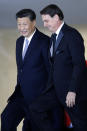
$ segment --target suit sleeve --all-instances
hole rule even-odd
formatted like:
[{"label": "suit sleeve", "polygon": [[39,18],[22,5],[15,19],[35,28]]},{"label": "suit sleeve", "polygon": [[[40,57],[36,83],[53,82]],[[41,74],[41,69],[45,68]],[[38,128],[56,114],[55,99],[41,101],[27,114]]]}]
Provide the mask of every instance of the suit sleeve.
[{"label": "suit sleeve", "polygon": [[82,83],[82,79],[83,79],[86,66],[85,62],[84,49],[84,43],[83,39],[79,33],[75,31],[76,32],[72,32],[71,36],[69,38],[69,48],[71,55],[73,70],[71,80],[69,90],[75,92],[77,92],[78,88],[80,88],[80,87]]}]

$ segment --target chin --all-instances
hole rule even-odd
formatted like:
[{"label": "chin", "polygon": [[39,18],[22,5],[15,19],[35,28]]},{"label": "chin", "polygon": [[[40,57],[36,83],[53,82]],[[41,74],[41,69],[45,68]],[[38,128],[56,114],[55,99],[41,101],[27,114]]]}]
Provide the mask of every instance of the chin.
[{"label": "chin", "polygon": [[50,32],[54,32],[50,27],[49,30]]},{"label": "chin", "polygon": [[25,34],[21,34],[25,37],[27,37],[29,36]]}]

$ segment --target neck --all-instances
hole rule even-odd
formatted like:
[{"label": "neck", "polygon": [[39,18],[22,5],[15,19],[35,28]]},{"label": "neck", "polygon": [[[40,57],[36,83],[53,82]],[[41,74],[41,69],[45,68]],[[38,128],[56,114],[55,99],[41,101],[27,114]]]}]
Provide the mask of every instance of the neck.
[{"label": "neck", "polygon": [[34,33],[34,32],[36,28],[35,26],[30,33],[29,36],[25,37],[28,38]]},{"label": "neck", "polygon": [[56,29],[55,27],[55,32],[56,32],[63,22],[64,21],[59,21],[57,24]]}]

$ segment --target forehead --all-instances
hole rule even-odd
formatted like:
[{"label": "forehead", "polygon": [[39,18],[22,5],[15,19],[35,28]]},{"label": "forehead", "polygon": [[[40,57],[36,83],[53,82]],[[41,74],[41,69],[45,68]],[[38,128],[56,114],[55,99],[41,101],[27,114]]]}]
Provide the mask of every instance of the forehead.
[{"label": "forehead", "polygon": [[17,22],[19,23],[20,22],[31,22],[29,18],[27,17],[23,17],[21,18],[17,18]]},{"label": "forehead", "polygon": [[48,14],[44,15],[46,14],[42,15],[42,18],[45,22],[45,20],[49,20],[53,18],[49,15]]}]

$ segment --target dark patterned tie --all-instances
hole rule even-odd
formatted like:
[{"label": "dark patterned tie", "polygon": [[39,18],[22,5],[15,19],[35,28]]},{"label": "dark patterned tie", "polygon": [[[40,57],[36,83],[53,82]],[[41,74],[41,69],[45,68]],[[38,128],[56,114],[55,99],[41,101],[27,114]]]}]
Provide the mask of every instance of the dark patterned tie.
[{"label": "dark patterned tie", "polygon": [[54,56],[55,48],[56,38],[57,34],[55,33],[51,35],[51,41],[53,44],[53,54]]}]

